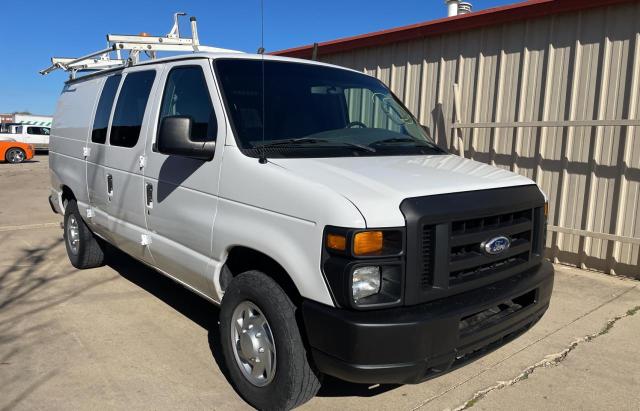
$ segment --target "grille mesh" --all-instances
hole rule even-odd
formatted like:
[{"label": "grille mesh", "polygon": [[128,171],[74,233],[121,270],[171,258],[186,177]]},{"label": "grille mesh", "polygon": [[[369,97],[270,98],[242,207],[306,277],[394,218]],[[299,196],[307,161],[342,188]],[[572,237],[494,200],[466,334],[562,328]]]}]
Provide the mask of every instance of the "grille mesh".
[{"label": "grille mesh", "polygon": [[421,244],[422,252],[422,274],[420,278],[420,285],[423,290],[430,288],[433,281],[434,257],[434,226],[425,226],[422,232]]}]

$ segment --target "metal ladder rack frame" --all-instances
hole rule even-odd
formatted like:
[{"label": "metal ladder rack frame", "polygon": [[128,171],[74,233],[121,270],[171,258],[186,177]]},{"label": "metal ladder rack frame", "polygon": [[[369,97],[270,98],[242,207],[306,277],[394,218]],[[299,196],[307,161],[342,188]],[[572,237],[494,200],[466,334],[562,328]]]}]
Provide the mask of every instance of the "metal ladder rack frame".
[{"label": "metal ladder rack frame", "polygon": [[[187,14],[179,12],[174,14],[174,23],[171,32],[164,37],[156,36],[151,36],[145,33],[138,35],[121,35],[107,34],[108,47],[78,58],[67,58],[55,57],[51,58],[51,66],[38,72],[43,76],[59,69],[70,73],[70,78],[75,80],[77,73],[88,71],[98,71],[121,67],[132,66],[140,62],[140,53],[144,53],[151,59],[156,59],[158,51],[165,52],[212,52],[241,53],[241,51],[205,46],[201,46],[199,41],[196,18],[192,16],[190,20],[192,38],[187,38],[180,37],[178,18]],[[122,51],[128,51],[128,58],[124,59],[120,56]],[[111,58],[111,53],[115,53],[117,58]]]}]

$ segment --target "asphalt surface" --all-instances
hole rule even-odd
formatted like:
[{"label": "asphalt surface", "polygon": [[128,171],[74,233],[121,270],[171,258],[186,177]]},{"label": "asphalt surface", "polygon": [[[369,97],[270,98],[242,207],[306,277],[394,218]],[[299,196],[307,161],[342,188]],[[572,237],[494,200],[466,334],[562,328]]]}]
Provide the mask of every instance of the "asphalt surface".
[{"label": "asphalt surface", "polygon": [[[52,213],[47,203],[48,187],[47,156],[38,155],[34,161],[18,165],[0,164],[0,411],[43,409],[249,409],[221,373],[217,329],[217,308],[150,269],[121,254],[113,253],[106,267],[78,272],[69,264],[62,241],[61,218]],[[537,409],[640,410],[640,282],[559,266],[557,272],[551,307],[545,317],[527,333],[483,358],[443,376],[417,385],[367,387],[328,379],[318,396],[301,408],[305,409],[428,410],[460,409],[521,410]]]}]

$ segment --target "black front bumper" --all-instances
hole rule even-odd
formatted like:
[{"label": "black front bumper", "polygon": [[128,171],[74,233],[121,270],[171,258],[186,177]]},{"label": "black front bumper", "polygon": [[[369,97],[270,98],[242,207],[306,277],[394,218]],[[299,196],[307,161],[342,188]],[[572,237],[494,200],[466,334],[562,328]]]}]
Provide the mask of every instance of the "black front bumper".
[{"label": "black front bumper", "polygon": [[[416,383],[435,376],[500,346],[527,329],[541,318],[548,307],[553,286],[554,269],[550,263],[545,262],[535,268],[501,281],[467,292],[420,305],[376,311],[351,311],[330,307],[306,300],[301,307],[308,339],[315,364],[321,372],[350,382],[371,384]],[[521,297],[531,296],[530,302],[519,309],[504,311],[504,315],[485,316],[485,311]],[[472,327],[467,327],[467,318],[473,318],[475,322]]]}]

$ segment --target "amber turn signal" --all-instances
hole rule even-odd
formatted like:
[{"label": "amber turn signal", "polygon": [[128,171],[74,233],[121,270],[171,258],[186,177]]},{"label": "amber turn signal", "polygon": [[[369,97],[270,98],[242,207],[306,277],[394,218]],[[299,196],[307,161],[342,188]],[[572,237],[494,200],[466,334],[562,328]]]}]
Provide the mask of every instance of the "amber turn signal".
[{"label": "amber turn signal", "polygon": [[341,251],[345,251],[346,249],[346,237],[341,235],[335,234],[328,234],[326,238],[326,244],[327,248],[334,250]]},{"label": "amber turn signal", "polygon": [[355,234],[353,244],[353,251],[355,255],[368,255],[382,252],[383,246],[383,231],[366,231],[364,232],[360,232]]}]

